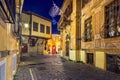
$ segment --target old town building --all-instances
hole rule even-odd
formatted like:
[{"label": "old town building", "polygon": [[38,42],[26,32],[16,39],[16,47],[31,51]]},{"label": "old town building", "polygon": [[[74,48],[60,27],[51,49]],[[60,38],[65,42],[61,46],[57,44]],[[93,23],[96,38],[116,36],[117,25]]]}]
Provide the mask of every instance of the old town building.
[{"label": "old town building", "polygon": [[[61,17],[58,24],[58,28],[60,31],[62,42],[62,56],[68,56],[69,58],[70,59],[74,61],[81,61],[87,64],[89,64],[105,70],[108,70],[113,72],[120,73],[120,37],[119,39],[120,31],[120,24],[119,26],[120,18],[119,14],[120,12],[120,0],[65,0],[63,5],[61,9]],[[64,45],[65,43],[65,47]]]},{"label": "old town building", "polygon": [[23,3],[24,0],[0,0],[0,33],[1,31],[0,36],[0,69],[1,73],[0,76],[0,80],[13,80],[13,76],[15,75],[17,69],[18,63],[16,62],[19,62],[19,31],[21,24],[21,16],[20,16],[21,14]]},{"label": "old town building", "polygon": [[59,34],[52,34],[52,39],[49,39],[47,42],[47,54],[60,54],[61,48],[61,38]]},{"label": "old town building", "polygon": [[81,49],[82,49],[81,53],[81,57],[86,57],[80,59],[86,63],[91,64],[97,67],[107,70],[115,72],[120,73],[120,38],[119,39],[120,31],[120,23],[119,25],[120,19],[120,15],[119,17],[120,9],[120,0],[87,0],[87,3],[85,3],[83,2],[81,13],[82,13],[81,18],[81,30],[82,40]]},{"label": "old town building", "polygon": [[22,55],[27,55],[27,56],[31,55],[35,55],[40,53],[44,53],[44,49],[45,51],[47,47],[47,40],[52,38],[52,24],[51,20],[48,19],[32,12],[23,12],[22,15],[22,33],[21,31],[22,35],[21,37],[22,43]]},{"label": "old town building", "polygon": [[77,61],[79,61],[80,45],[80,33],[81,35],[80,30],[80,25],[81,27],[80,22],[81,11],[80,13],[81,9],[81,0],[64,0],[63,6],[62,6],[60,14],[61,14],[61,17],[58,24],[58,29],[60,30],[61,40],[62,49],[62,53],[64,57],[69,58],[72,60]]}]

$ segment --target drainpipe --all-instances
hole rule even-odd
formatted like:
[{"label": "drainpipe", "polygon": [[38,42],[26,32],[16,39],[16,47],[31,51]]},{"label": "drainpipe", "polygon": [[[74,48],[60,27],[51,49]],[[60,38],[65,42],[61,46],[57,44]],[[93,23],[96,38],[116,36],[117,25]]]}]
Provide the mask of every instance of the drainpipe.
[{"label": "drainpipe", "polygon": [[[30,17],[30,20],[29,25],[30,23],[29,32],[29,41],[31,40],[32,30],[32,12],[29,13]],[[29,57],[30,55],[30,53],[28,52]],[[29,48],[30,46],[30,42],[29,43]],[[29,49],[28,48],[28,50],[29,50]]]}]

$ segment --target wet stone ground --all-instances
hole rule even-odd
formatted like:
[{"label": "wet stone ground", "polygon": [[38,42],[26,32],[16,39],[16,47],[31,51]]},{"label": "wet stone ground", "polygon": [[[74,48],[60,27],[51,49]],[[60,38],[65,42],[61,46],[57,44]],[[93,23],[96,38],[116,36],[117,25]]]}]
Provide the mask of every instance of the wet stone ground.
[{"label": "wet stone ground", "polygon": [[119,74],[111,73],[113,72],[104,71],[100,69],[96,68],[92,66],[78,63],[75,63],[71,61],[68,61],[62,58],[58,55],[54,56],[56,55],[48,55],[46,56],[42,55],[38,55],[35,57],[36,56],[32,57],[27,57],[25,61],[21,62],[20,66],[19,67],[16,76],[17,74],[17,76],[16,80],[120,80],[120,76]]}]

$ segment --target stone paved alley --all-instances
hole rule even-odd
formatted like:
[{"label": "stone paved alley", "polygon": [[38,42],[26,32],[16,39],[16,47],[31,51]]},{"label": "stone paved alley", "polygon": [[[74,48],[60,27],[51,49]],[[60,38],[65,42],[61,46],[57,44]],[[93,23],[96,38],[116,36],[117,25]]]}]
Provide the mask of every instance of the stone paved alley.
[{"label": "stone paved alley", "polygon": [[114,73],[101,70],[89,65],[77,63],[70,61],[66,60],[62,58],[58,55],[57,56],[53,55],[46,55],[48,56],[42,55],[37,55],[39,56],[30,57],[26,57],[26,58],[23,63],[22,61],[17,72],[16,76],[16,80],[120,80],[120,75]]}]

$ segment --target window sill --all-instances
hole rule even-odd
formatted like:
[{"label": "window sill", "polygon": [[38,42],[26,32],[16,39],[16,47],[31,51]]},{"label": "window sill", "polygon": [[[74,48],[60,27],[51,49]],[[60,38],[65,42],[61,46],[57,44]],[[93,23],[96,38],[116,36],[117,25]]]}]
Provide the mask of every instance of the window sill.
[{"label": "window sill", "polygon": [[107,41],[116,40],[120,40],[120,36],[118,37],[106,38],[102,39],[106,41],[107,39]]}]

